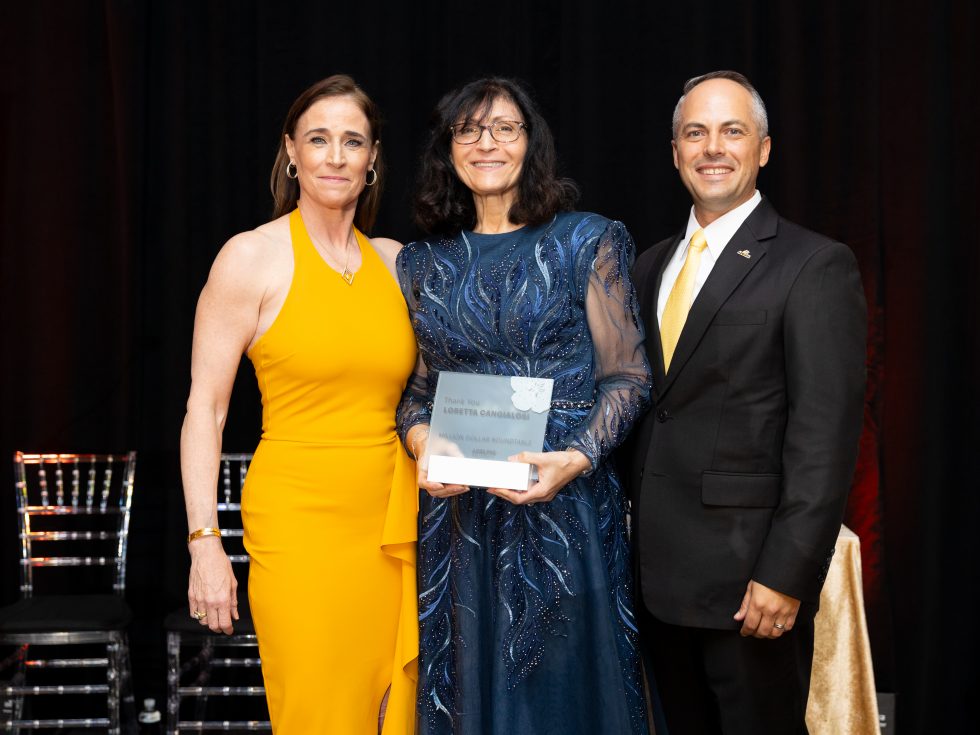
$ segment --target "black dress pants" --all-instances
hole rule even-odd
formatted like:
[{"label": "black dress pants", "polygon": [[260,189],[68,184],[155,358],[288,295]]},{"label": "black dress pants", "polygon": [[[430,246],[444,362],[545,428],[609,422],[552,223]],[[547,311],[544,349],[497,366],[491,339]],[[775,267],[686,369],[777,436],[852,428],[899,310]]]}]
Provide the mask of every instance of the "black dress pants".
[{"label": "black dress pants", "polygon": [[813,652],[813,617],[797,620],[793,630],[774,640],[742,637],[734,625],[732,630],[716,630],[669,625],[654,618],[640,603],[641,639],[659,696],[669,735],[806,735],[805,717]]}]

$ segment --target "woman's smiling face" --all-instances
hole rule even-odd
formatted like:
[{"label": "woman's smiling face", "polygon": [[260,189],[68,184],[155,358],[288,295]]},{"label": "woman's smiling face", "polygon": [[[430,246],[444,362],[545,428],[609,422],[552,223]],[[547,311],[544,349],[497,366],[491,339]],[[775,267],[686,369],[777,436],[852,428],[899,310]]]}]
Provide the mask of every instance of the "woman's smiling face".
[{"label": "woman's smiling face", "polygon": [[355,101],[347,96],[331,96],[318,100],[300,117],[295,130],[295,139],[286,137],[287,152],[296,166],[298,183],[303,196],[330,208],[343,208],[356,205],[358,197],[364,188],[367,173],[373,165],[378,149],[372,140],[369,121]]},{"label": "woman's smiling face", "polygon": [[[507,204],[512,203],[515,198],[527,149],[527,134],[522,127],[516,140],[502,143],[494,139],[489,129],[482,127],[480,137],[475,143],[463,144],[453,141],[451,147],[452,160],[458,177],[477,197],[499,196],[508,199]],[[497,97],[481,120],[461,119],[456,121],[456,125],[468,123],[485,126],[506,121],[521,124],[525,122],[519,109],[509,98]]]}]

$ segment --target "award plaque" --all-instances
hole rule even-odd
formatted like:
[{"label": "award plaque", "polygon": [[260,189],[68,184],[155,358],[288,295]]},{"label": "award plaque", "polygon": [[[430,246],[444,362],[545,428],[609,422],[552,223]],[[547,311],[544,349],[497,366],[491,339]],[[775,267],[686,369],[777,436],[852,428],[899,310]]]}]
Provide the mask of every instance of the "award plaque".
[{"label": "award plaque", "polygon": [[505,488],[526,491],[532,478],[532,466],[526,463],[510,462],[507,458],[522,451],[538,452],[542,451],[553,385],[553,379],[447,372],[440,372],[433,407],[427,448],[429,480],[442,483]]}]

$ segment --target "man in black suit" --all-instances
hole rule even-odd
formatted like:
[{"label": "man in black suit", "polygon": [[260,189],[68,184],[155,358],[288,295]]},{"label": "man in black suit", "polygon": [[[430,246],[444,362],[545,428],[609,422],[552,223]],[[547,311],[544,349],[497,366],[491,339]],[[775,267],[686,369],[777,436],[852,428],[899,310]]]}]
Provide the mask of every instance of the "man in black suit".
[{"label": "man in black suit", "polygon": [[736,72],[715,72],[689,81],[674,113],[673,161],[694,202],[685,230],[645,252],[636,263],[634,278],[647,331],[647,348],[654,375],[654,406],[635,433],[631,463],[642,636],[652,663],[670,734],[712,733],[766,735],[806,733],[805,714],[813,650],[813,618],[839,529],[856,459],[862,421],[865,374],[866,309],[856,259],[847,247],[782,219],[756,189],[758,170],[767,163],[771,146],[764,103],[746,78]]}]

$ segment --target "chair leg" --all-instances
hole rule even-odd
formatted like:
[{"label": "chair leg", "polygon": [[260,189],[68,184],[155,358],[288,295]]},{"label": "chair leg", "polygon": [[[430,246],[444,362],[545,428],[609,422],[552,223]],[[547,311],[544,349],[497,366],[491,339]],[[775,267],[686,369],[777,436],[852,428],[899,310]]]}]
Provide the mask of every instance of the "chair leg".
[{"label": "chair leg", "polygon": [[121,662],[122,655],[120,650],[122,645],[119,635],[114,633],[111,640],[106,646],[108,657],[107,680],[109,687],[109,693],[107,699],[109,724],[108,735],[121,735],[120,730],[121,671],[122,667]]},{"label": "chair leg", "polygon": [[121,635],[120,684],[120,708],[121,728],[123,735],[138,735],[137,712],[132,676],[132,664],[127,632],[123,631]]},{"label": "chair leg", "polygon": [[[26,685],[27,673],[27,668],[26,663],[29,652],[29,645],[25,644],[19,647],[17,662],[17,670],[12,680],[13,687],[21,687]],[[13,707],[13,720],[16,721],[23,719],[25,700],[25,695],[19,694],[14,696]],[[11,730],[15,735],[19,735],[22,730],[18,727],[12,727]]]},{"label": "chair leg", "polygon": [[167,637],[168,659],[168,684],[167,707],[167,735],[177,735],[177,723],[179,718],[180,700],[179,688],[180,684],[180,634],[176,632],[169,632]]},{"label": "chair leg", "polygon": [[[205,687],[209,685],[212,673],[211,660],[214,654],[214,642],[209,638],[204,641],[199,657],[199,663],[200,667],[199,674],[195,683],[198,686]],[[202,694],[195,697],[195,719],[201,721],[207,719],[208,694]]]}]

